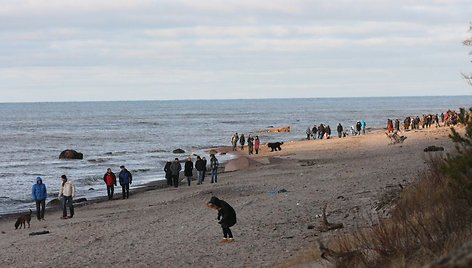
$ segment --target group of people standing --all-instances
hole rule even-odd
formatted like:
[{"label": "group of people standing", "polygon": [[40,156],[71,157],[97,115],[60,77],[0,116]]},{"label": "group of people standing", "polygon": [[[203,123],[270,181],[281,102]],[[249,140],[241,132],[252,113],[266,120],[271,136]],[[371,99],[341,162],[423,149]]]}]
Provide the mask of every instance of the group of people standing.
[{"label": "group of people standing", "polygon": [[[326,125],[322,123],[318,126],[315,124],[312,128],[308,127],[306,131],[307,139],[306,137],[307,140],[314,139],[312,140],[319,139],[323,139],[323,138],[327,139],[331,138],[331,129],[329,125]],[[358,120],[355,126],[351,126],[351,135],[356,135],[365,134],[366,132],[366,122],[363,120]],[[339,123],[336,128],[337,133],[339,138],[348,136],[347,135],[347,133],[341,123]]]},{"label": "group of people standing", "polygon": [[238,135],[237,131],[231,138],[232,150],[237,152],[238,142],[241,150],[243,150],[247,140],[248,151],[249,155],[251,155],[255,153],[258,154],[260,146],[260,140],[258,136],[253,137],[250,133],[246,141],[244,134]]},{"label": "group of people standing", "polygon": [[[120,172],[118,176],[120,185],[122,188],[122,199],[128,199],[129,197],[129,188],[131,183],[132,185],[132,175],[130,171],[129,172],[123,164],[121,167],[120,165]],[[106,173],[104,174],[103,179],[107,187],[107,195],[109,200],[113,200],[114,190],[114,186],[117,186],[116,175],[112,172],[111,168],[108,168]]]},{"label": "group of people standing", "polygon": [[[66,175],[62,175],[61,178],[62,181],[58,196],[62,202],[63,215],[60,219],[68,219],[73,217],[74,215],[73,197],[75,196],[75,187],[72,182],[68,179]],[[44,185],[42,178],[38,176],[36,179],[36,183],[32,186],[32,198],[36,205],[36,214],[38,221],[44,220],[45,209],[47,196],[47,188],[45,183]],[[67,208],[69,208],[69,217],[67,214]]]},{"label": "group of people standing", "polygon": [[[201,185],[204,181],[207,168],[207,161],[205,157],[197,156],[197,159],[194,165],[191,157],[188,157],[184,164],[184,175],[187,179],[188,186],[191,186],[191,182],[193,177],[193,171],[195,167],[197,174],[197,185]],[[182,166],[179,159],[175,158],[173,162],[167,161],[164,168],[166,181],[168,186],[179,187],[180,173],[182,169]],[[210,159],[211,183],[217,183],[218,175],[218,168],[219,164],[218,160],[214,154],[210,154]]]}]

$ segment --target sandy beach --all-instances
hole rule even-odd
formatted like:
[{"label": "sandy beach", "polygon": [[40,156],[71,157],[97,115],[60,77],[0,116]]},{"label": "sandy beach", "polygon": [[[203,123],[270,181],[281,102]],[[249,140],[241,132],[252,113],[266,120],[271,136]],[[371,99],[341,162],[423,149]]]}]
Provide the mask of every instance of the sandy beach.
[{"label": "sandy beach", "polygon": [[[314,246],[317,239],[326,239],[337,233],[350,231],[368,224],[371,218],[388,215],[388,210],[376,209],[383,193],[409,185],[426,166],[428,156],[436,153],[425,153],[423,149],[432,145],[445,147],[445,153],[455,151],[454,147],[448,136],[450,129],[441,127],[401,133],[407,137],[403,144],[389,145],[390,141],[381,129],[366,135],[325,140],[286,142],[282,147],[283,151],[272,152],[264,145],[259,155],[247,156],[247,150],[238,152],[241,158],[228,163],[235,171],[220,173],[218,184],[211,184],[208,175],[202,185],[193,184],[190,188],[183,182],[179,188],[152,189],[132,194],[128,200],[119,199],[89,204],[76,208],[74,219],[62,220],[60,211],[46,211],[45,221],[38,222],[33,216],[30,228],[14,230],[15,219],[7,217],[0,220],[0,250],[3,267],[103,267],[107,266],[150,267],[270,267],[282,263],[288,258],[299,255],[306,249]],[[235,239],[234,243],[221,244],[222,232],[216,220],[217,212],[205,206],[211,196],[217,196],[233,206],[237,212],[238,222],[232,229]],[[344,223],[344,229],[321,233],[315,229],[320,223],[321,207],[327,203],[328,220]],[[51,233],[43,235],[29,236],[31,232],[46,231]],[[321,261],[312,265],[324,267],[326,263]],[[120,188],[114,198],[120,198]]]}]

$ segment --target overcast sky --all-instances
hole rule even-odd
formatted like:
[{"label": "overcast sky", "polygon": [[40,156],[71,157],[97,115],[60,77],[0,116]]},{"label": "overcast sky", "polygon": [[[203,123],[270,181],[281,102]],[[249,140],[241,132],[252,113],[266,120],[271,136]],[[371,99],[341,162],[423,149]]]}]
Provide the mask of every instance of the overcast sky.
[{"label": "overcast sky", "polygon": [[462,46],[462,41],[472,34],[467,32],[472,20],[472,5],[470,0],[436,0],[432,1],[388,0],[312,0],[232,0],[228,1],[206,0],[79,0],[0,0],[0,102],[112,100],[205,99],[319,97],[471,95],[472,89],[462,78],[461,73],[469,73],[472,69],[470,47]]}]

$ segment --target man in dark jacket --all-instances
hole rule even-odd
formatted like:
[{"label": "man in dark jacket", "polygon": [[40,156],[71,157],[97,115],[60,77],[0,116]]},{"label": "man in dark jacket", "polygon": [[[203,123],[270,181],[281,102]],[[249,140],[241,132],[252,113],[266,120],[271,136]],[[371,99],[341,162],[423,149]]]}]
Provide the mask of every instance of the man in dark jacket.
[{"label": "man in dark jacket", "polygon": [[131,183],[132,185],[132,176],[130,172],[122,165],[120,168],[121,170],[119,174],[119,182],[122,187],[122,195],[123,199],[128,198],[129,198],[129,187]]},{"label": "man in dark jacket", "polygon": [[44,220],[45,205],[45,201],[47,197],[47,192],[46,185],[42,183],[42,178],[38,176],[36,179],[36,184],[33,185],[32,190],[32,197],[36,204],[36,209],[37,219],[40,220]]},{"label": "man in dark jacket", "polygon": [[343,127],[340,122],[337,127],[338,137],[340,138],[342,137]]},{"label": "man in dark jacket", "polygon": [[236,218],[236,213],[234,209],[226,202],[217,198],[217,197],[213,196],[207,204],[208,207],[218,210],[218,214],[217,219],[223,230],[224,237],[221,242],[225,243],[234,241],[232,233],[229,227],[235,225],[237,221]]},{"label": "man in dark jacket", "polygon": [[178,158],[175,158],[175,159],[172,163],[170,167],[170,169],[173,181],[173,185],[174,187],[178,187],[179,185],[179,178],[180,172],[182,168]]},{"label": "man in dark jacket", "polygon": [[198,157],[197,155],[197,159],[195,163],[195,167],[197,171],[198,175],[197,185],[203,184],[202,183],[203,179],[203,175],[205,167],[205,163],[204,162],[199,155]]}]

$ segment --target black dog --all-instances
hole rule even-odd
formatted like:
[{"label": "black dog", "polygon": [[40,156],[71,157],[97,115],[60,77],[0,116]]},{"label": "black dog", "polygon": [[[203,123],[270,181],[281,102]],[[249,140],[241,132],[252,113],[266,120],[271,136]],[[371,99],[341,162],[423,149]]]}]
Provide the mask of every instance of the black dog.
[{"label": "black dog", "polygon": [[275,151],[282,150],[281,148],[281,144],[282,146],[283,142],[278,142],[270,143],[270,141],[267,145],[270,149],[271,147],[271,152]]},{"label": "black dog", "polygon": [[30,224],[32,212],[30,208],[30,211],[28,214],[24,214],[18,217],[18,218],[15,224],[15,229],[21,228],[23,225],[23,228],[26,228],[26,223],[28,223],[28,228],[30,228]]}]

